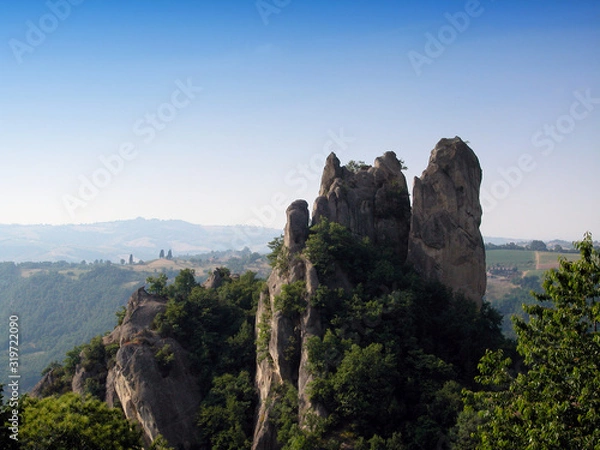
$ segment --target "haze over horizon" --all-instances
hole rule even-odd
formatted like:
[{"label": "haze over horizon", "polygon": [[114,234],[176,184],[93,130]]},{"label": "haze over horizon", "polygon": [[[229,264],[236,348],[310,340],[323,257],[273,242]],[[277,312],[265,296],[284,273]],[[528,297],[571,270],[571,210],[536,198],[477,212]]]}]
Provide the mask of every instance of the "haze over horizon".
[{"label": "haze over horizon", "polygon": [[591,0],[574,3],[555,1],[434,1],[416,5],[385,1],[369,4],[353,0],[339,4],[310,1],[155,2],[151,5],[113,1],[52,0],[7,4],[0,19],[0,99],[0,147],[5,155],[0,171],[0,223],[47,224],[94,223],[143,217],[181,220],[200,225],[257,225],[281,229],[288,204],[297,198],[314,201],[326,155],[333,150],[344,164],[352,159],[370,163],[385,151],[392,150],[406,163],[408,184],[425,169],[431,150],[440,138],[462,136],[478,155],[484,172],[482,233],[487,236],[579,240],[586,230],[600,238],[600,176],[600,59],[596,56],[600,41],[600,4]]}]

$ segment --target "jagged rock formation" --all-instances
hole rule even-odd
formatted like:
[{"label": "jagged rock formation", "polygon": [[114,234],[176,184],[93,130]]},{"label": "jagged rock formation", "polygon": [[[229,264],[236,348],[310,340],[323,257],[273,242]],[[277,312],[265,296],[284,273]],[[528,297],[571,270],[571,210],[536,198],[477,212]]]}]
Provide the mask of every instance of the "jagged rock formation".
[{"label": "jagged rock formation", "polygon": [[482,177],[482,171],[477,157],[471,148],[456,136],[454,139],[441,139],[432,151],[428,166],[420,178],[414,180],[412,225],[409,242],[409,261],[424,278],[439,281],[480,305],[486,288],[485,253],[483,240],[479,229],[482,213],[479,198],[479,189]]},{"label": "jagged rock formation", "polygon": [[216,289],[222,285],[225,279],[223,271],[219,268],[215,268],[209,275],[208,279],[201,285],[207,289]]},{"label": "jagged rock formation", "polygon": [[[258,348],[257,384],[260,397],[260,405],[252,449],[280,449],[273,422],[269,420],[272,408],[279,395],[277,388],[286,382],[298,390],[299,420],[302,425],[307,411],[320,415],[327,414],[320,406],[311,402],[307,390],[312,377],[307,367],[308,357],[307,342],[310,337],[322,335],[320,310],[312,306],[309,300],[315,293],[320,284],[315,267],[302,253],[309,233],[309,221],[308,202],[298,199],[286,210],[287,220],[284,235],[284,269],[274,269],[267,283],[267,290],[260,298],[257,314],[258,346],[262,346],[260,333],[269,330],[269,339],[265,349]],[[320,194],[314,203],[313,224],[325,218],[340,223],[348,228],[357,236],[370,238],[373,243],[389,246],[404,260],[407,253],[410,218],[409,196],[401,164],[393,152],[388,152],[376,159],[373,167],[364,167],[355,173],[340,165],[340,161],[333,153],[328,157],[321,183]],[[303,283],[305,290],[305,307],[302,313],[291,317],[284,314],[276,307],[277,297],[281,295],[284,286],[298,282]],[[339,285],[348,284],[343,273],[337,275]]]},{"label": "jagged rock formation", "polygon": [[[324,218],[342,224],[358,236],[367,237],[374,243],[390,247],[404,261],[408,255],[409,261],[425,279],[440,281],[480,305],[485,291],[485,253],[479,228],[481,217],[479,194],[482,172],[477,158],[471,149],[459,137],[452,139],[442,139],[433,150],[428,167],[420,179],[415,179],[412,218],[407,187],[401,164],[392,151],[375,160],[373,167],[362,167],[356,173],[342,166],[334,153],[329,156],[324,169],[319,195],[314,204],[312,223],[316,224]],[[300,424],[307,410],[322,416],[327,413],[311,402],[306,389],[312,378],[307,368],[307,338],[322,334],[320,312],[307,302],[305,312],[294,318],[286,317],[274,306],[285,285],[297,282],[305,283],[307,301],[319,286],[319,280],[313,266],[302,253],[308,234],[308,204],[299,199],[288,208],[284,239],[285,270],[274,270],[260,299],[257,314],[257,327],[260,339],[261,330],[269,332],[267,348],[257,350],[264,355],[258,364],[257,381],[260,397],[260,407],[255,432],[253,448],[263,450],[277,449],[281,447],[276,438],[276,431],[269,417],[278,395],[277,387],[287,382],[298,390]],[[346,284],[345,274],[337,270],[336,275],[337,288]],[[289,352],[291,343],[296,346],[291,359]]]},{"label": "jagged rock formation", "polygon": [[46,396],[46,392],[47,388],[57,384],[59,381],[56,376],[52,369],[44,374],[40,381],[33,387],[29,393],[29,395],[35,398],[42,398]]},{"label": "jagged rock formation", "polygon": [[[199,440],[196,417],[201,400],[196,377],[191,373],[187,353],[178,342],[171,338],[162,338],[150,327],[156,315],[165,311],[167,299],[149,294],[142,287],[130,297],[123,323],[102,339],[105,349],[118,344],[116,356],[108,361],[96,361],[90,366],[81,363],[77,365],[70,389],[82,395],[86,392],[86,380],[91,379],[103,386],[105,393],[105,400],[109,406],[121,406],[127,418],[139,423],[143,432],[144,441],[148,446],[160,433],[174,448],[191,449]],[[49,371],[33,390],[32,395],[40,397],[57,382],[53,371]],[[156,356],[163,349],[163,359]]]},{"label": "jagged rock formation", "polygon": [[[287,210],[287,224],[285,228],[284,243],[289,252],[285,256],[288,267],[284,270],[273,270],[267,281],[267,290],[261,294],[257,312],[258,345],[266,345],[266,348],[258,348],[257,383],[260,399],[260,404],[253,442],[253,449],[273,449],[280,448],[276,438],[276,430],[270,418],[272,406],[277,397],[276,388],[286,382],[298,387],[301,412],[312,406],[304,389],[311,378],[306,369],[306,342],[311,336],[320,335],[320,317],[307,300],[309,296],[314,295],[319,283],[314,267],[300,253],[304,246],[308,234],[309,220],[308,205],[306,201],[301,200],[293,203]],[[304,283],[306,290],[306,308],[304,313],[298,316],[291,317],[276,308],[276,297],[281,295],[283,286],[298,282]],[[261,342],[260,333],[268,332],[268,342]]]},{"label": "jagged rock formation", "polygon": [[313,212],[313,223],[317,223],[323,217],[345,226],[358,236],[367,237],[375,244],[382,244],[393,248],[400,256],[402,260],[406,259],[410,221],[410,203],[407,185],[401,163],[393,152],[386,152],[383,156],[376,159],[372,167],[363,167],[355,173],[345,167],[341,167],[339,159],[332,152],[327,159],[322,178],[319,196],[315,201]]},{"label": "jagged rock formation", "polygon": [[[353,171],[341,166],[335,154],[329,155],[323,174],[319,195],[313,206],[312,225],[325,219],[342,224],[358,237],[368,237],[372,243],[392,249],[401,263],[407,260],[426,279],[440,281],[480,305],[485,289],[485,253],[479,229],[481,218],[479,190],[482,175],[477,156],[460,138],[441,140],[432,152],[428,167],[420,178],[415,178],[412,217],[407,186],[401,163],[393,152],[387,152],[370,166]],[[352,290],[351,277],[337,264],[330,280],[319,280],[316,269],[304,253],[311,223],[308,202],[298,199],[286,210],[287,220],[279,263],[272,272],[260,297],[256,314],[257,364],[256,379],[259,401],[252,449],[261,450],[280,449],[274,420],[274,407],[283,394],[282,386],[290,386],[298,393],[298,422],[304,427],[307,413],[325,416],[328,412],[310,400],[307,389],[313,377],[308,369],[308,341],[312,336],[323,336],[322,311],[310,301],[322,282],[330,289]],[[106,365],[78,366],[70,387],[76,392],[85,392],[87,379],[102,379],[106,389],[105,399],[109,405],[121,405],[127,417],[141,424],[147,444],[161,433],[173,447],[187,449],[199,442],[199,431],[196,425],[197,414],[201,399],[196,377],[190,370],[187,352],[172,338],[161,338],[151,327],[154,317],[166,310],[166,300],[140,289],[130,298],[123,323],[102,340],[105,348],[119,346],[115,357]],[[205,288],[218,288],[229,274],[216,269],[204,284]],[[294,286],[296,309],[291,313],[281,308],[282,294],[289,295],[290,286]],[[51,370],[33,391],[43,395],[44,386],[56,383]],[[157,357],[157,352],[166,350],[168,361]]]},{"label": "jagged rock formation", "polygon": [[[130,298],[123,323],[104,339],[105,346],[117,342],[119,346],[114,366],[108,371],[106,390],[106,402],[112,406],[118,402],[122,407],[127,418],[140,422],[146,441],[153,441],[158,434],[162,434],[172,447],[190,448],[199,438],[195,418],[201,400],[196,378],[190,371],[186,352],[175,339],[161,337],[150,329],[152,322],[158,313],[164,312],[167,303],[164,298],[148,294],[142,287]],[[162,348],[171,356],[169,361],[159,361],[156,355]]]}]

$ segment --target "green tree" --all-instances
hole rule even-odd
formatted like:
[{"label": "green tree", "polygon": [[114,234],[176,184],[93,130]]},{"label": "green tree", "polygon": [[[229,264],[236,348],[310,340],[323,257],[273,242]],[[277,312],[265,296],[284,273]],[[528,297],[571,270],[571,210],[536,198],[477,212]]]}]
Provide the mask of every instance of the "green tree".
[{"label": "green tree", "polygon": [[172,250],[170,249],[169,249],[166,257],[168,260],[172,260],[173,258]]},{"label": "green tree", "polygon": [[12,425],[11,420],[15,418],[13,412],[18,409],[13,408],[15,401],[9,399],[4,403],[3,390],[3,385],[0,383],[0,447],[4,450],[15,450],[20,448],[17,440],[19,436],[14,433],[15,429],[11,430]]},{"label": "green tree", "polygon": [[206,399],[202,404],[199,413],[199,425],[205,440],[210,444],[210,448],[217,450],[242,449],[251,447],[253,423],[254,390],[252,381],[247,371],[241,371],[237,377],[231,374],[227,374],[217,377],[213,381],[213,386]]},{"label": "green tree", "polygon": [[479,411],[478,419],[483,420],[474,436],[479,449],[600,449],[600,333],[597,326],[600,321],[600,253],[594,249],[591,234],[587,233],[582,241],[574,244],[581,254],[580,260],[572,262],[561,257],[559,269],[547,272],[543,283],[544,293],[534,295],[541,303],[523,307],[530,316],[529,322],[516,318],[517,349],[528,370],[515,376],[510,373],[511,361],[500,352],[488,352],[481,360],[479,381],[491,390],[476,393],[466,392],[467,405],[464,414],[474,417],[473,412]]},{"label": "green tree", "polygon": [[175,279],[172,285],[168,286],[167,292],[169,297],[177,301],[182,301],[189,297],[192,291],[198,284],[195,279],[195,269],[182,269]]},{"label": "green tree", "polygon": [[161,249],[159,254],[159,258],[161,259],[165,258],[165,254],[164,249]]},{"label": "green tree", "polygon": [[165,296],[167,293],[167,289],[166,291],[167,286],[168,278],[166,274],[162,273],[157,277],[149,277],[145,280],[148,285],[147,289],[148,293],[161,296]]},{"label": "green tree", "polygon": [[346,351],[337,371],[328,379],[317,379],[312,386],[312,398],[326,405],[343,422],[353,424],[357,431],[367,434],[372,433],[381,419],[383,411],[388,414],[394,415],[394,381],[397,377],[394,356],[384,352],[382,343],[374,343],[364,348],[354,344]]},{"label": "green tree", "polygon": [[546,245],[543,241],[537,240],[533,240],[531,244],[529,245],[529,249],[535,251],[546,251],[548,250]]},{"label": "green tree", "polygon": [[350,160],[345,166],[348,170],[354,173],[355,173],[359,172],[362,168],[366,168],[370,167],[363,161],[360,161]]},{"label": "green tree", "polygon": [[140,430],[122,416],[122,412],[116,409],[109,408],[105,403],[90,397],[82,397],[72,392],[59,397],[48,397],[43,399],[25,398],[22,403],[22,424],[20,428],[19,438],[22,450],[69,450],[78,449],[101,450],[142,450]]}]

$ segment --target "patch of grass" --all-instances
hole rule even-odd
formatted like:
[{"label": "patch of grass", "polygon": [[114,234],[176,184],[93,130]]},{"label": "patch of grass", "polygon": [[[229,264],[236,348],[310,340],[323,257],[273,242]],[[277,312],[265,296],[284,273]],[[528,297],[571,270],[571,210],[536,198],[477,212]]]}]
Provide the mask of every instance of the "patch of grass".
[{"label": "patch of grass", "polygon": [[543,271],[552,268],[559,268],[559,264],[558,261],[559,257],[563,257],[570,261],[575,261],[580,258],[580,254],[570,253],[565,253],[543,252],[538,252],[539,264],[538,270]]},{"label": "patch of grass", "polygon": [[536,268],[536,257],[534,251],[522,250],[513,250],[500,249],[496,250],[486,250],[486,266],[489,268],[494,266],[515,267],[520,271],[535,270]]}]

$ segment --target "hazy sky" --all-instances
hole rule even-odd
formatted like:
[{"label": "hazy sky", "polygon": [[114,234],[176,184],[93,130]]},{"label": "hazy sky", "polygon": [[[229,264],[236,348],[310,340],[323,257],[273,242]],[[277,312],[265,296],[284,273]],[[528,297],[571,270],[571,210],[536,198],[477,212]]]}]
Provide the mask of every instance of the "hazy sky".
[{"label": "hazy sky", "polygon": [[351,159],[370,162],[385,151],[393,150],[406,162],[409,183],[425,169],[431,150],[440,138],[459,136],[469,141],[484,168],[482,232],[488,236],[578,240],[587,229],[600,239],[600,1],[431,1],[427,2],[275,0],[215,1],[52,0],[2,3],[0,18],[0,142],[3,158],[0,167],[0,223],[77,223],[136,218],[180,219],[200,224],[254,224],[281,228],[285,219],[285,207],[296,197],[314,201],[325,155],[333,149],[344,163]]}]

